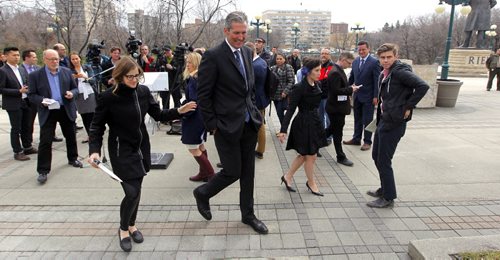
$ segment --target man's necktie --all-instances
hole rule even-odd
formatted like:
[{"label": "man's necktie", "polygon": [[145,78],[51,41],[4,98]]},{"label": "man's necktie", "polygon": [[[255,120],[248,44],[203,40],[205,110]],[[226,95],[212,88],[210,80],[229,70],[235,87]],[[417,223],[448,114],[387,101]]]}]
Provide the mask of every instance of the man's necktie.
[{"label": "man's necktie", "polygon": [[361,69],[363,66],[365,62],[365,59],[361,59],[360,65],[359,68]]},{"label": "man's necktie", "polygon": [[[238,68],[242,76],[244,77],[245,81],[245,90],[247,87],[247,82],[246,75],[243,62],[242,63],[241,55],[239,50],[235,50],[234,53],[236,61],[238,64]],[[250,114],[249,113],[247,109],[245,117],[245,122],[249,122],[250,118]]]}]

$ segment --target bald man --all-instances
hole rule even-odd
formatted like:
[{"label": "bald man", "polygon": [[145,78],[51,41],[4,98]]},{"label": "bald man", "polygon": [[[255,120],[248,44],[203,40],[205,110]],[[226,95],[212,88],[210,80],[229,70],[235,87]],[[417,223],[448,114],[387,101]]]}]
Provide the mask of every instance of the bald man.
[{"label": "bald man", "polygon": [[53,46],[53,50],[57,51],[58,54],[60,59],[59,62],[59,66],[69,68],[70,64],[69,58],[66,55],[66,48],[63,44],[59,43],[58,43]]},{"label": "bald man", "polygon": [[[39,121],[40,125],[40,139],[37,165],[38,179],[39,184],[44,184],[51,169],[52,151],[52,142],[57,122],[59,122],[62,132],[66,140],[66,145],[68,164],[74,167],[82,168],[82,164],[78,159],[78,154],[76,140],[75,122],[76,118],[76,107],[75,100],[79,93],[78,88],[73,78],[70,70],[59,65],[60,58],[56,50],[44,50],[43,57],[45,66],[29,75],[29,89],[28,96],[31,102],[35,104],[38,108]],[[46,103],[51,100],[54,104],[49,107]]]}]

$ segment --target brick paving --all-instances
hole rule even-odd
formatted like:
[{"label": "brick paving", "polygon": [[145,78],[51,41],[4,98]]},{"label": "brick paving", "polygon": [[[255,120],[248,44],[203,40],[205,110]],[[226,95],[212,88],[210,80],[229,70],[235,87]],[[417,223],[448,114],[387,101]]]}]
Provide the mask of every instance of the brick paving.
[{"label": "brick paving", "polygon": [[[161,259],[265,258],[308,259],[409,259],[407,248],[409,241],[417,239],[498,234],[500,230],[500,200],[411,201],[399,199],[393,209],[372,209],[365,206],[367,198],[351,178],[335,161],[329,148],[320,150],[324,157],[318,159],[315,170],[320,190],[325,193],[324,197],[313,196],[306,190],[303,170],[299,170],[293,183],[298,193],[288,193],[289,200],[278,203],[264,203],[255,205],[257,216],[267,224],[270,230],[269,235],[259,235],[240,222],[239,207],[234,204],[212,204],[214,219],[208,223],[200,217],[193,200],[177,205],[148,204],[141,207],[137,224],[145,236],[144,244],[135,244],[131,253],[123,253],[118,245],[117,235],[119,210],[117,205],[0,205],[0,259]],[[468,128],[499,128],[500,120],[489,120],[478,118],[474,121],[461,122],[461,116],[480,104],[476,95],[471,95],[466,106],[457,107],[453,114],[442,109],[418,110],[412,129]],[[276,153],[281,172],[286,173],[295,153],[286,151],[274,136],[277,119],[268,120],[268,146]],[[0,167],[7,170],[0,172],[0,179],[16,174],[16,164],[9,158],[0,160]],[[56,149],[64,149],[61,144]]]}]

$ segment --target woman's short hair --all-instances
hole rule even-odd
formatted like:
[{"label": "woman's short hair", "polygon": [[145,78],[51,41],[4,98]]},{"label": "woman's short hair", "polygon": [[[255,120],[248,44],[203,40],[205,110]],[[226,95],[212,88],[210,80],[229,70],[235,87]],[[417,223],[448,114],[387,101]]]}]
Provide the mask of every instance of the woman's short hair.
[{"label": "woman's short hair", "polygon": [[303,67],[307,68],[309,72],[313,70],[315,68],[321,65],[321,60],[318,58],[312,58],[312,57],[303,60]]},{"label": "woman's short hair", "polygon": [[112,75],[113,80],[114,78],[115,84],[113,92],[115,93],[116,90],[119,84],[124,82],[124,78],[127,73],[137,67],[140,77],[143,76],[143,71],[141,67],[137,64],[136,60],[128,56],[125,56],[118,61],[113,70]]}]

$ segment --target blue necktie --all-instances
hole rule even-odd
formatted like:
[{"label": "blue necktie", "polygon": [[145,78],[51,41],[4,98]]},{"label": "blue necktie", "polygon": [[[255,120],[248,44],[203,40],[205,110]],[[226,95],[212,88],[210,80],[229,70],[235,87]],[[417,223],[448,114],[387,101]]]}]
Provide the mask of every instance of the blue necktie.
[{"label": "blue necktie", "polygon": [[[244,77],[245,81],[245,89],[247,89],[247,82],[246,75],[243,62],[240,55],[241,55],[239,50],[235,50],[237,51],[234,51],[235,58],[238,64],[238,68],[242,76]],[[248,123],[250,119],[250,115],[247,109],[245,117],[245,122],[247,122]]]},{"label": "blue necktie", "polygon": [[365,62],[365,59],[362,58],[361,61],[359,68],[360,69],[361,69]]}]

